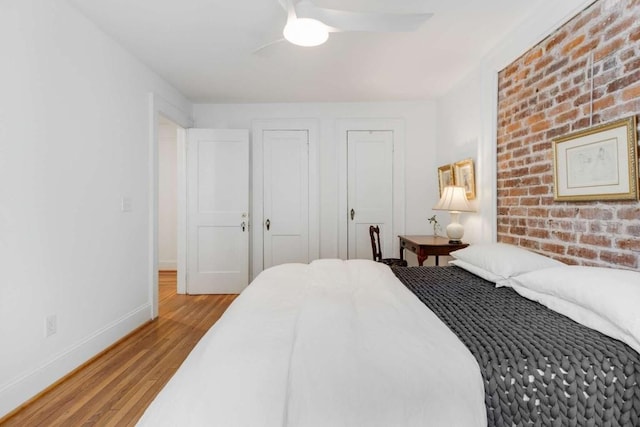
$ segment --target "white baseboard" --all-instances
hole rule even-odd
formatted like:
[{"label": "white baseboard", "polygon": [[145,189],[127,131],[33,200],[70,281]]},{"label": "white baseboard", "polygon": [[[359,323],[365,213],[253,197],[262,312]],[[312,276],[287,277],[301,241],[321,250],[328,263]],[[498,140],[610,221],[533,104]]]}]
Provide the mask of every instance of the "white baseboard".
[{"label": "white baseboard", "polygon": [[41,365],[22,375],[0,386],[0,418],[12,411],[111,345],[150,319],[150,304],[148,303],[137,308],[95,332],[79,342],[53,356]]},{"label": "white baseboard", "polygon": [[177,261],[175,260],[159,260],[158,265],[159,270],[177,270]]}]

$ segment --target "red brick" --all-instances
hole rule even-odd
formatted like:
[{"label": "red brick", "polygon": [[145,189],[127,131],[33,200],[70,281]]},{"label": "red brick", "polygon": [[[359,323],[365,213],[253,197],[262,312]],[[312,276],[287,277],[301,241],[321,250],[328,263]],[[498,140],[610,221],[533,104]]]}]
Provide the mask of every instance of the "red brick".
[{"label": "red brick", "polygon": [[628,62],[624,65],[624,73],[629,73],[638,69],[640,69],[640,58],[637,58],[633,60]]},{"label": "red brick", "polygon": [[575,246],[570,246],[567,251],[567,255],[583,259],[588,259],[595,260],[598,256],[598,252],[594,250]]},{"label": "red brick", "polygon": [[540,205],[540,198],[538,197],[522,197],[520,200],[521,205],[524,206],[536,206]]},{"label": "red brick", "polygon": [[575,87],[560,93],[555,99],[556,103],[561,103],[567,100],[575,98],[580,92],[580,88],[576,87]]},{"label": "red brick", "polygon": [[640,80],[640,69],[634,72],[621,78],[610,83],[607,87],[607,92],[612,93],[631,85],[635,83]]},{"label": "red brick", "polygon": [[[593,40],[576,49],[572,54],[572,60],[575,61],[580,59],[591,53],[599,44],[598,40]],[[584,65],[581,67],[584,68]]]},{"label": "red brick", "polygon": [[630,253],[624,253],[608,251],[601,251],[599,259],[613,265],[634,268],[634,269],[638,267],[638,256]]},{"label": "red brick", "polygon": [[598,111],[609,107],[615,104],[615,100],[614,96],[610,95],[606,97],[598,100],[593,103],[593,110]]},{"label": "red brick", "polygon": [[567,31],[561,31],[561,32],[550,37],[545,46],[545,50],[548,52],[550,51],[566,39],[567,35]]},{"label": "red brick", "polygon": [[604,36],[605,40],[608,40],[617,36],[621,33],[626,30],[633,25],[636,21],[635,17],[630,17],[623,20],[610,28],[606,32]]},{"label": "red brick", "polygon": [[601,12],[599,7],[593,7],[588,13],[581,16],[576,20],[571,29],[572,32],[575,32],[583,27],[587,24],[592,22],[599,16]]},{"label": "red brick", "polygon": [[578,214],[579,217],[585,219],[609,220],[613,219],[613,213],[611,209],[602,208],[596,207],[590,207],[588,208],[580,208]]},{"label": "red brick", "polygon": [[534,70],[536,72],[542,70],[552,62],[553,62],[553,57],[550,55],[548,55],[539,60],[535,65]]},{"label": "red brick", "polygon": [[555,125],[560,125],[570,121],[572,121],[576,119],[578,115],[578,111],[576,110],[572,110],[562,114],[558,115],[555,120]]},{"label": "red brick", "polygon": [[528,188],[524,187],[517,187],[515,188],[510,188],[508,191],[508,195],[512,197],[523,196],[525,196],[529,194]]},{"label": "red brick", "polygon": [[536,238],[541,239],[548,239],[549,237],[549,231],[544,229],[529,228],[527,234],[528,237]]},{"label": "red brick", "polygon": [[525,55],[524,60],[524,65],[529,65],[533,62],[543,56],[543,52],[542,48],[536,48]]},{"label": "red brick", "polygon": [[546,218],[548,217],[548,209],[542,208],[528,208],[527,210],[527,214],[529,217]]},{"label": "red brick", "polygon": [[559,231],[553,230],[555,231],[551,231],[551,236],[552,236],[557,240],[558,240],[571,243],[571,242],[575,243],[576,241],[576,234],[572,232],[567,232]]},{"label": "red brick", "polygon": [[554,218],[572,218],[576,216],[578,212],[578,209],[574,208],[565,208],[557,207],[559,208],[554,208],[550,210],[550,216]]},{"label": "red brick", "polygon": [[506,131],[507,133],[511,133],[521,128],[522,127],[522,123],[518,122],[514,123],[513,123],[508,126],[507,125]]},{"label": "red brick", "polygon": [[541,181],[539,176],[532,176],[530,175],[525,177],[520,180],[520,183],[524,186],[531,187],[529,186],[539,185]]},{"label": "red brick", "polygon": [[621,208],[617,211],[617,215],[618,219],[635,220],[640,220],[640,206],[633,206],[631,207],[625,207]]},{"label": "red brick", "polygon": [[605,58],[620,50],[620,48],[624,46],[625,40],[621,38],[614,40],[607,45],[599,49],[594,52],[594,62],[600,61]]},{"label": "red brick", "polygon": [[622,95],[622,99],[626,101],[629,100],[633,99],[640,98],[640,83],[635,85],[627,88],[623,90]]},{"label": "red brick", "polygon": [[552,243],[543,243],[540,247],[543,251],[552,253],[562,255],[566,253],[566,250],[565,246]]},{"label": "red brick", "polygon": [[581,235],[578,241],[582,244],[597,246],[604,247],[612,247],[612,240],[609,236],[595,235]]},{"label": "red brick", "polygon": [[519,70],[519,64],[516,62],[509,66],[504,69],[501,73],[500,80],[503,81],[507,80]]},{"label": "red brick", "polygon": [[540,244],[539,242],[524,238],[519,239],[519,246],[520,246],[531,249],[532,250],[536,250],[536,251],[540,249]]},{"label": "red brick", "polygon": [[582,34],[574,38],[562,46],[562,50],[561,51],[562,55],[566,55],[572,50],[581,44],[585,39],[585,36],[586,35]]},{"label": "red brick", "polygon": [[640,252],[640,238],[636,237],[638,238],[631,238],[621,239],[616,241],[616,247],[625,250],[630,250],[638,252]]},{"label": "red brick", "polygon": [[548,186],[538,186],[536,187],[530,187],[529,190],[529,194],[532,195],[542,195],[549,194],[550,190]]},{"label": "red brick", "polygon": [[530,173],[533,174],[549,173],[552,169],[550,164],[540,164],[536,165],[532,165],[530,168]]},{"label": "red brick", "polygon": [[546,113],[542,112],[539,112],[528,117],[526,121],[529,125],[536,123],[546,118]]},{"label": "red brick", "polygon": [[538,122],[531,126],[531,130],[536,133],[539,132],[544,131],[550,128],[551,126],[551,122],[547,120],[544,121],[540,122]]}]

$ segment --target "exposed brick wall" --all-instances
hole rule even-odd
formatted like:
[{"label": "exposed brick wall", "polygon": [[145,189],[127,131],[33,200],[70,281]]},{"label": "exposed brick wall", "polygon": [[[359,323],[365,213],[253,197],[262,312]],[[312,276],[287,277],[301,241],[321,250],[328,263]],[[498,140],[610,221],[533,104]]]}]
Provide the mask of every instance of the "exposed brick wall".
[{"label": "exposed brick wall", "polygon": [[640,0],[599,0],[499,73],[497,158],[498,240],[522,246],[571,264],[596,265],[640,269],[640,203],[636,201],[616,202],[554,202],[553,197],[553,165],[552,138],[590,127],[591,103],[590,53],[593,53],[593,126],[640,113]]}]

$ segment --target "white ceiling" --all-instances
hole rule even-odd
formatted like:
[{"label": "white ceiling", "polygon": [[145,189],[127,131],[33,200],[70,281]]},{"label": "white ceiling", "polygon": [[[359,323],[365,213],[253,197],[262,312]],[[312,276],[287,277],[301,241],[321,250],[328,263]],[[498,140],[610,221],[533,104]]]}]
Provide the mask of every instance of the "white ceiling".
[{"label": "white ceiling", "polygon": [[79,10],[192,101],[198,103],[390,101],[430,99],[441,94],[462,78],[500,39],[528,16],[535,9],[557,0],[314,0],[320,6],[359,11],[410,12],[430,12],[435,14],[415,33],[332,33],[327,43],[319,47],[305,48],[281,42],[254,53],[260,46],[280,38],[287,14],[276,0],[69,0]]}]

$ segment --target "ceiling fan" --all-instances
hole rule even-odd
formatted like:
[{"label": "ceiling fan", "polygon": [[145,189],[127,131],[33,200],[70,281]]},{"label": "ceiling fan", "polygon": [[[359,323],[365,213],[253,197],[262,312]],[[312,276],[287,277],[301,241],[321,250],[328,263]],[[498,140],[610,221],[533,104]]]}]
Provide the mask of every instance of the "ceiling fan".
[{"label": "ceiling fan", "polygon": [[297,45],[307,47],[320,45],[328,39],[330,32],[409,32],[417,30],[433,13],[395,13],[373,12],[358,12],[320,7],[315,4],[313,0],[278,0],[280,4],[288,14],[287,21],[283,31],[284,38],[271,42],[260,47],[255,52],[260,51],[267,47],[285,40]]}]

